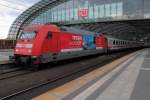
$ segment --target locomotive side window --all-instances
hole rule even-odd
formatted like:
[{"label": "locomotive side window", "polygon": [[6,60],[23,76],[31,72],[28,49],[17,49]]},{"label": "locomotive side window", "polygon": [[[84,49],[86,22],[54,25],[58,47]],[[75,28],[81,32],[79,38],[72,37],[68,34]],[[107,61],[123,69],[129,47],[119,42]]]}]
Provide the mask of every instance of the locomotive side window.
[{"label": "locomotive side window", "polygon": [[53,33],[49,32],[47,34],[47,39],[51,39],[52,38],[52,34]]},{"label": "locomotive side window", "polygon": [[115,39],[113,42],[113,45],[115,45]]},{"label": "locomotive side window", "polygon": [[116,41],[116,45],[118,45],[118,41]]}]

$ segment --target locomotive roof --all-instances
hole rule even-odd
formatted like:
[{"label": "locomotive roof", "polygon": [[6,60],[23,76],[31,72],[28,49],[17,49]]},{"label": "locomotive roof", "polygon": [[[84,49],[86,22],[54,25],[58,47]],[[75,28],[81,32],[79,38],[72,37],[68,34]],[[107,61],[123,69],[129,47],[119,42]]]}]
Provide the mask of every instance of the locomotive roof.
[{"label": "locomotive roof", "polygon": [[34,25],[25,27],[24,30],[31,30],[36,29],[34,30],[38,29],[36,30],[43,28],[44,26],[48,26],[52,28],[53,30],[54,32],[54,30],[57,31],[61,31],[70,33],[79,34],[83,34],[96,35],[100,35],[98,33],[94,32],[81,29],[73,27],[61,26],[60,27],[56,25],[51,24],[49,25]]},{"label": "locomotive roof", "polygon": [[49,25],[37,25],[27,26],[23,29],[26,30],[31,30],[36,29],[34,30],[42,28],[45,26],[48,26],[52,28],[54,31],[54,29],[58,31],[69,32],[67,33],[81,34],[85,34],[94,35],[98,34],[98,33],[85,30],[73,27],[61,26],[60,27],[56,25],[51,24]]},{"label": "locomotive roof", "polygon": [[71,33],[80,34],[85,34],[94,35],[99,34],[94,32],[93,32],[81,29],[72,27],[61,26],[60,29],[62,31]]}]

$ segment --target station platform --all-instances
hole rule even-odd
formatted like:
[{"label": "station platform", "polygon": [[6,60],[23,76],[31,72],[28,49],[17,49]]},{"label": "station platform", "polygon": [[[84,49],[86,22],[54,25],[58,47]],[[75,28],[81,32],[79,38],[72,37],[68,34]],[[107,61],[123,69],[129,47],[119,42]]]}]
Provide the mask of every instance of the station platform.
[{"label": "station platform", "polygon": [[6,63],[9,59],[10,58],[8,57],[13,55],[13,50],[11,49],[0,49],[0,64]]},{"label": "station platform", "polygon": [[53,89],[32,99],[33,100],[150,100],[150,77],[149,79],[150,73],[150,49],[144,49],[125,56],[112,62],[93,71],[78,78],[67,83],[63,85]]}]

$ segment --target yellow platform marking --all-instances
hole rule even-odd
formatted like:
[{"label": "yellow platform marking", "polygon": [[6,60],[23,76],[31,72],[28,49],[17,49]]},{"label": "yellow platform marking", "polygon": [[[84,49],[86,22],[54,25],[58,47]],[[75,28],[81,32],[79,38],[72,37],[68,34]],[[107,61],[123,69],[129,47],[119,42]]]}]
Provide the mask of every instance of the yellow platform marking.
[{"label": "yellow platform marking", "polygon": [[136,53],[129,54],[121,58],[114,61],[99,68],[78,78],[67,83],[54,89],[50,90],[44,94],[41,95],[32,99],[33,100],[58,100],[62,99],[71,93],[83,86],[87,83],[97,78],[98,77],[105,75],[106,73],[117,67],[117,65],[118,65],[129,59],[130,57],[135,55],[138,52],[134,52]]}]

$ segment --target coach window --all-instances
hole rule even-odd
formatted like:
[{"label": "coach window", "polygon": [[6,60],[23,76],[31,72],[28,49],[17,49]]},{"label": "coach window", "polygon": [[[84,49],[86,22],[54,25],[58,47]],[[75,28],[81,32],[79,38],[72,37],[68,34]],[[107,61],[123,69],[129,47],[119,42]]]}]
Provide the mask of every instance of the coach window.
[{"label": "coach window", "polygon": [[115,39],[113,42],[113,45],[115,45]]},{"label": "coach window", "polygon": [[47,37],[47,39],[51,39],[52,37],[52,33],[50,32],[48,32]]},{"label": "coach window", "polygon": [[118,41],[116,41],[116,45],[118,45]]}]

